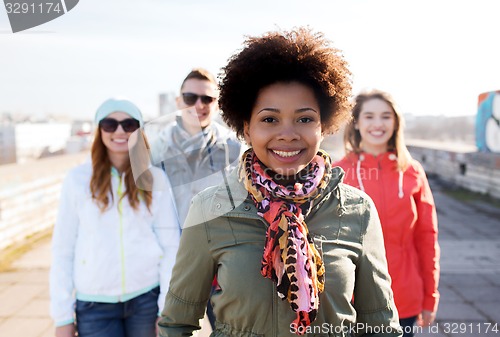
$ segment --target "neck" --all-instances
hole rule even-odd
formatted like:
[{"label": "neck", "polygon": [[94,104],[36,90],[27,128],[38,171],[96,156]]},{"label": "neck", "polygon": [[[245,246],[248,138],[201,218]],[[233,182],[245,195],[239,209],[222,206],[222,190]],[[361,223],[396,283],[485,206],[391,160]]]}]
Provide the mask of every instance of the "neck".
[{"label": "neck", "polygon": [[127,165],[128,160],[129,162],[129,157],[128,152],[123,153],[119,153],[109,152],[108,150],[108,156],[112,165],[112,166],[116,168],[120,174],[123,173]]},{"label": "neck", "polygon": [[362,145],[361,148],[362,151],[372,155],[375,156],[377,156],[386,152],[387,152],[388,149],[387,144],[383,144],[385,145],[370,146]]},{"label": "neck", "polygon": [[188,123],[186,123],[182,122],[181,125],[183,129],[187,131],[190,136],[193,136],[197,134],[201,131],[205,130],[208,126],[209,125],[202,127],[197,125],[195,126],[191,125]]},{"label": "neck", "polygon": [[293,188],[293,187],[298,180],[296,176],[287,176],[285,177],[278,174],[276,174],[273,176],[273,180],[277,183],[288,188]]},{"label": "neck", "polygon": [[271,171],[270,174],[273,180],[277,183],[285,187],[290,189],[294,189],[294,185],[297,183],[304,183],[303,173],[302,175],[301,173],[302,171],[296,173],[296,174],[287,176],[280,174],[276,173],[273,171]]}]

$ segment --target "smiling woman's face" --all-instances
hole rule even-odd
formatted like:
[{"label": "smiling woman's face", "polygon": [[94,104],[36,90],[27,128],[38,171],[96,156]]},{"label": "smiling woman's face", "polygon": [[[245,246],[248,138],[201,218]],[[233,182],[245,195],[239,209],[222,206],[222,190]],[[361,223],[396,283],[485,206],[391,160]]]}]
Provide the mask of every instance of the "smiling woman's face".
[{"label": "smiling woman's face", "polygon": [[388,103],[380,99],[374,98],[363,103],[358,119],[355,124],[355,128],[360,131],[361,139],[361,148],[366,152],[376,155],[386,152],[388,149],[388,144],[395,131],[396,119],[394,111]]},{"label": "smiling woman's face", "polygon": [[284,83],[280,82],[263,88],[259,93],[252,111],[250,121],[244,124],[244,134],[246,142],[251,145],[257,157],[267,168],[284,177],[292,177],[307,166],[312,160],[318,151],[322,140],[320,113],[319,105],[311,88],[297,82]]},{"label": "smiling woman's face", "polygon": [[[128,139],[130,136],[131,132],[125,132],[120,124],[114,132],[105,132],[104,130],[100,129],[102,141],[108,150],[108,153],[128,153]],[[122,112],[114,112],[107,116],[107,118],[111,118],[118,121],[122,121],[126,119],[133,118],[126,113]]]}]

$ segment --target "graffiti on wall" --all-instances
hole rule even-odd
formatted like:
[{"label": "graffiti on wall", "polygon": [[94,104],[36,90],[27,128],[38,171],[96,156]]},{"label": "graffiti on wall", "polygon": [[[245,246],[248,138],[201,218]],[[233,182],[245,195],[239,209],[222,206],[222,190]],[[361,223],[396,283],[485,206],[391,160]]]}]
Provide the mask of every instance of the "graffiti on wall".
[{"label": "graffiti on wall", "polygon": [[479,151],[484,152],[491,152],[500,153],[500,90],[482,93],[478,96],[478,110],[476,118],[476,145]]}]

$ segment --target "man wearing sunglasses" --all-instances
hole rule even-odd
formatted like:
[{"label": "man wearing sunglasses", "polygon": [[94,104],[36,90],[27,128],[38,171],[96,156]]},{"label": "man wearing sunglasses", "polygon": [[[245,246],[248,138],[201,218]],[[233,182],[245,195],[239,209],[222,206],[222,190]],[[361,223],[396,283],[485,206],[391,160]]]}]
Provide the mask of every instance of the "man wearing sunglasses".
[{"label": "man wearing sunglasses", "polygon": [[[176,101],[179,111],[174,121],[168,124],[161,133],[163,150],[161,166],[168,176],[172,186],[181,225],[184,223],[192,198],[198,193],[208,187],[220,184],[228,171],[236,167],[242,148],[234,133],[213,119],[218,114],[218,93],[216,80],[213,75],[203,68],[196,68],[191,71],[183,81]],[[214,317],[210,305],[206,311],[213,329],[214,327]]]},{"label": "man wearing sunglasses", "polygon": [[167,174],[172,184],[178,210],[180,223],[183,224],[186,217],[192,197],[207,187],[217,185],[222,182],[221,172],[227,172],[236,166],[242,150],[241,144],[231,130],[214,120],[218,113],[218,93],[216,81],[213,75],[203,68],[194,68],[183,81],[176,102],[178,110],[174,120],[166,125],[161,132],[161,161],[160,165]]}]

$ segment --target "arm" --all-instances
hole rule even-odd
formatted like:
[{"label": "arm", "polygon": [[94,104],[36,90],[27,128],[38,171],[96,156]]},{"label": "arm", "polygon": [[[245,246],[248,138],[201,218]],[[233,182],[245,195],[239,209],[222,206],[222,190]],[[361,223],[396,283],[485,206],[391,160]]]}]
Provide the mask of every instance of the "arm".
[{"label": "arm", "polygon": [[73,294],[74,287],[73,276],[74,251],[76,244],[78,232],[79,220],[76,210],[75,185],[69,174],[63,182],[62,191],[60,197],[58,215],[53,232],[52,243],[52,260],[50,272],[50,298],[51,296],[50,308],[51,316],[55,322],[56,327],[60,327],[74,324],[74,306],[75,300]]},{"label": "arm", "polygon": [[159,328],[159,335],[163,337],[182,336],[189,336],[196,330],[200,330],[199,320],[203,318],[208,300],[210,296],[211,285],[215,275],[216,265],[210,250],[207,232],[207,224],[199,220],[203,209],[202,203],[199,196],[194,196],[185,224],[187,224],[182,233],[170,284],[161,318],[158,324]]},{"label": "arm", "polygon": [[[163,251],[163,255],[161,259],[159,271],[160,287],[160,294],[158,300],[158,305],[160,312],[163,310],[165,299],[168,289],[173,267],[179,244],[180,236],[180,227],[176,209],[171,193],[170,185],[166,178],[163,184],[166,184],[164,189],[158,193],[158,207],[154,219],[153,229],[157,237],[157,239]],[[160,178],[164,178],[163,174]]]},{"label": "arm", "polygon": [[420,184],[420,190],[414,196],[417,209],[417,221],[415,225],[415,229],[414,238],[419,260],[421,277],[422,277],[424,286],[424,298],[423,309],[433,315],[428,319],[424,319],[424,324],[432,323],[432,318],[437,310],[439,299],[438,285],[439,281],[439,262],[440,250],[437,239],[438,235],[437,219],[436,210],[432,193],[424,171],[421,165],[417,164],[416,167]]},{"label": "arm", "polygon": [[70,324],[56,327],[55,332],[55,337],[74,337],[76,332],[75,325],[72,323]]},{"label": "arm", "polygon": [[388,272],[382,230],[379,218],[373,202],[367,199],[365,207],[364,222],[365,229],[362,238],[362,248],[356,266],[356,281],[354,293],[354,303],[358,316],[357,323],[359,328],[358,335],[395,336],[401,336],[402,334],[399,330],[398,314],[394,302],[391,287],[391,280]]}]

